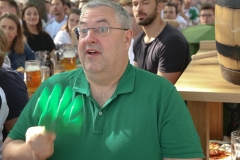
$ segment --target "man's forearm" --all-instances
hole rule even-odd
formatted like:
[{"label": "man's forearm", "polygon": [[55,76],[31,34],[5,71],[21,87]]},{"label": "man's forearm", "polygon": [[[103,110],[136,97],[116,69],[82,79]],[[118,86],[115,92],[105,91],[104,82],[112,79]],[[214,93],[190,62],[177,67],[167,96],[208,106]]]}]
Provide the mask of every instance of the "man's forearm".
[{"label": "man's forearm", "polygon": [[17,160],[21,159],[28,160],[36,160],[36,159],[33,155],[33,153],[31,149],[26,145],[25,141],[19,140],[15,140],[9,141],[11,140],[7,139],[6,138],[7,142],[4,142],[3,148],[3,152],[2,152],[4,160]]}]

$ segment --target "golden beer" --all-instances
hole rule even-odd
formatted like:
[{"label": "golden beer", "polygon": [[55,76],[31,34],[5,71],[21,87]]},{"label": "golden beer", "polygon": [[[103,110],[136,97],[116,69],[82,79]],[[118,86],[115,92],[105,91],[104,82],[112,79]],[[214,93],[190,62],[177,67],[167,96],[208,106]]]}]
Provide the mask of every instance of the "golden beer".
[{"label": "golden beer", "polygon": [[40,85],[42,81],[41,75],[40,62],[37,60],[30,60],[32,61],[27,61],[25,65],[26,77],[26,83],[28,91],[29,92],[35,92],[36,90]]},{"label": "golden beer", "polygon": [[41,79],[41,72],[39,67],[38,70],[34,69],[33,70],[29,69],[26,70],[26,81],[27,87],[29,92],[35,92],[36,90],[40,85],[42,80]]},{"label": "golden beer", "polygon": [[64,59],[62,58],[60,58],[59,63],[60,66],[63,67],[64,67],[63,64]]},{"label": "golden beer", "polygon": [[76,69],[76,57],[64,57],[63,64],[65,71],[68,71]]}]

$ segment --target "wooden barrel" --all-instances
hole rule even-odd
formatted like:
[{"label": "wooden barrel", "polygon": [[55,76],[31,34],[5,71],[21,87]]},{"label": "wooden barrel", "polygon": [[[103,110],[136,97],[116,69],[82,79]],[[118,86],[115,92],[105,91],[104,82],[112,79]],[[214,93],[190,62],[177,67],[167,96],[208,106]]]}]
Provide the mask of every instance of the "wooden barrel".
[{"label": "wooden barrel", "polygon": [[219,62],[221,70],[222,76],[224,79],[234,84],[239,85],[240,85],[240,0],[216,0],[215,11],[215,32],[216,44],[218,55]]}]

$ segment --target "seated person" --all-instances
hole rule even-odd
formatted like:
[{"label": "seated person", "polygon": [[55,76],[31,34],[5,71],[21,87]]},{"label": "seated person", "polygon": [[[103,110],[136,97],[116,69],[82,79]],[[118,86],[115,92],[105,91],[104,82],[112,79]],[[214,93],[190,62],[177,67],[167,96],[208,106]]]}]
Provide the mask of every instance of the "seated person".
[{"label": "seated person", "polygon": [[57,34],[55,38],[54,37],[54,41],[55,45],[68,44],[72,44],[72,34],[71,32],[75,25],[76,26],[79,22],[79,18],[81,13],[80,10],[76,9],[72,9],[74,10],[71,10],[66,23]]},{"label": "seated person", "polygon": [[2,145],[3,141],[17,120],[24,107],[28,101],[28,95],[26,86],[20,75],[5,64],[3,64],[4,57],[7,50],[8,42],[6,33],[0,27],[0,82],[0,159],[2,159]]},{"label": "seated person", "polygon": [[200,23],[204,25],[210,25],[215,23],[215,8],[212,3],[208,2],[204,2],[201,6],[200,11]]},{"label": "seated person", "polygon": [[28,60],[35,60],[35,55],[33,51],[30,48],[24,41],[24,36],[22,31],[22,27],[17,16],[11,13],[5,12],[7,13],[3,13],[0,17],[0,27],[4,29],[7,34],[8,42],[7,53],[8,51],[8,56],[11,62],[11,68],[15,70],[19,67],[21,67],[25,68],[25,62]]},{"label": "seated person", "polygon": [[182,29],[186,28],[189,24],[188,20],[189,22],[189,20],[187,16],[185,14],[183,10],[183,0],[170,0],[170,2],[176,6],[177,6],[177,14],[176,21],[178,21],[180,25],[180,29]]},{"label": "seated person", "polygon": [[[128,12],[119,5],[114,2],[107,0],[92,0],[82,7],[82,14],[80,18],[79,33],[78,52],[82,67],[74,71],[61,73],[53,76],[48,79],[41,85],[27,104],[18,121],[8,135],[3,147],[3,158],[13,160],[26,159],[77,160],[75,159],[92,160],[98,159],[103,160],[169,160],[178,159],[185,160],[189,159],[194,160],[200,160],[204,157],[198,135],[193,123],[187,107],[176,89],[169,81],[162,77],[142,70],[129,64],[128,51],[132,39],[131,18]],[[50,132],[42,126],[37,126],[39,121],[39,116],[32,117],[35,103],[45,87],[48,87],[51,91],[55,84],[60,84],[64,89],[68,86],[72,88],[75,96],[80,96],[83,100],[82,110],[80,114],[83,120],[78,133],[70,134],[71,130],[67,130],[68,133],[58,133]]]},{"label": "seated person", "polygon": [[30,47],[34,52],[39,51],[48,51],[52,53],[51,55],[54,55],[55,47],[55,45],[52,39],[49,34],[42,29],[42,23],[38,8],[33,4],[26,4],[23,10],[22,15],[22,24],[24,32],[25,37],[26,35],[27,41],[27,42]]},{"label": "seated person", "polygon": [[174,4],[169,2],[165,4],[163,11],[164,16],[163,17],[164,21],[168,23],[176,28],[179,28],[180,29],[184,27],[179,25],[181,24],[176,20],[178,14],[177,11],[177,6]]}]

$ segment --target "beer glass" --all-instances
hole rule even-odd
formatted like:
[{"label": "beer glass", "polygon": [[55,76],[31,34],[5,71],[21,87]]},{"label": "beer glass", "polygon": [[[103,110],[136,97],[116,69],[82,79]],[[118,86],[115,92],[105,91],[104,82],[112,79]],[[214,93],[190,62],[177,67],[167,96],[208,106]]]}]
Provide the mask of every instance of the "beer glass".
[{"label": "beer glass", "polygon": [[40,65],[43,66],[45,61],[45,58],[47,54],[47,51],[36,51],[35,54],[35,59],[40,61]]},{"label": "beer glass", "polygon": [[240,160],[240,130],[236,130],[238,131],[233,131],[231,134],[231,147],[232,145],[231,154],[231,159],[234,160]]},{"label": "beer glass", "polygon": [[50,77],[50,68],[47,66],[41,66],[41,72],[42,78],[42,82],[46,80],[46,79]]},{"label": "beer glass", "polygon": [[40,85],[42,81],[41,77],[41,73],[40,62],[39,60],[28,60],[30,61],[26,61],[25,65],[26,79],[26,83],[28,91],[29,92],[35,92],[36,90]]},{"label": "beer glass", "polygon": [[65,71],[68,71],[76,69],[76,54],[75,50],[70,47],[67,47],[64,52],[63,55],[63,59],[64,57],[63,62],[63,66]]}]

